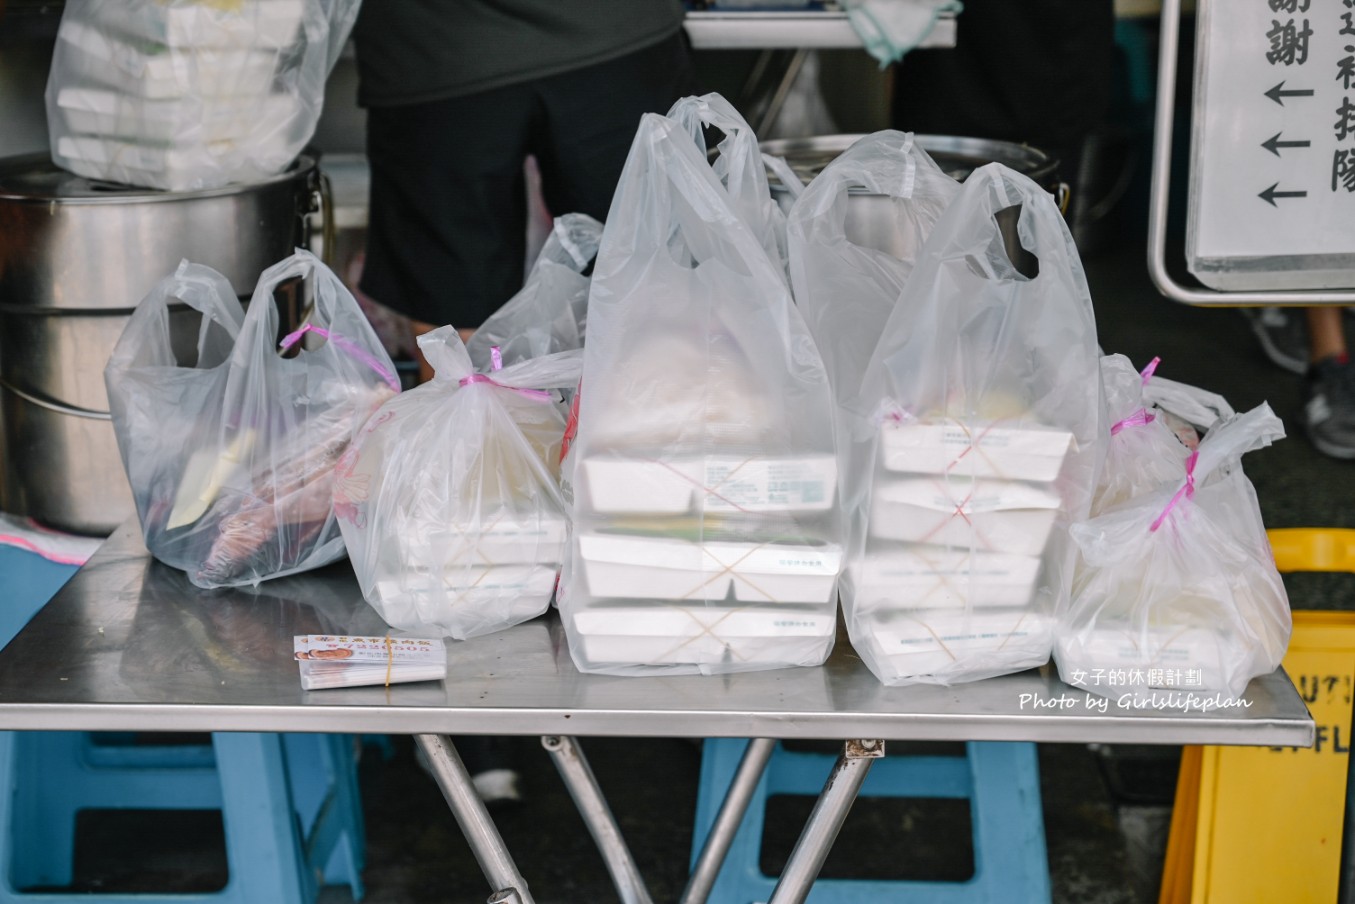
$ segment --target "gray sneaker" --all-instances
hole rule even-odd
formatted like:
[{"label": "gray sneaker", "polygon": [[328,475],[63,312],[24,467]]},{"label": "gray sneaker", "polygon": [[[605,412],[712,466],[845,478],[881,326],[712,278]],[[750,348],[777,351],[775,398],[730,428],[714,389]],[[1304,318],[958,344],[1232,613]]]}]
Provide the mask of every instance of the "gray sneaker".
[{"label": "gray sneaker", "polygon": [[1332,359],[1326,359],[1311,366],[1304,382],[1304,407],[1300,416],[1301,423],[1312,444],[1319,452],[1338,459],[1355,459],[1355,366]]},{"label": "gray sneaker", "polygon": [[1277,366],[1296,374],[1305,374],[1308,368],[1309,346],[1307,318],[1303,308],[1260,307],[1242,309],[1268,358]]}]

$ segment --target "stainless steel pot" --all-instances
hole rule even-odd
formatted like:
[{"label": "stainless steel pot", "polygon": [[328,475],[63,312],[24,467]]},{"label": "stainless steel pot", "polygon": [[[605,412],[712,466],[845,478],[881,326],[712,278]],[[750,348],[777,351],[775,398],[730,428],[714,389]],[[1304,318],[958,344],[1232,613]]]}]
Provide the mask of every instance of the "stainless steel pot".
[{"label": "stainless steel pot", "polygon": [[[243,298],[251,293],[260,272],[307,242],[306,216],[320,205],[321,183],[317,157],[306,154],[286,173],[266,181],[201,192],[167,193],[97,182],[57,169],[44,154],[0,159],[0,443],[0,508],[70,532],[104,535],[135,513],[109,418],[102,370],[132,310],[154,285],[186,258],[220,270]],[[171,314],[171,329],[182,359],[191,360],[196,342],[197,314],[185,308]]]},{"label": "stainless steel pot", "polygon": [[[968,137],[917,134],[914,140],[950,175],[961,182],[980,166],[993,162],[999,162],[1027,176],[1054,194],[1061,210],[1066,210],[1069,194],[1068,186],[1056,180],[1058,161],[1042,151],[1024,144]],[[903,258],[912,258],[916,252],[916,236],[900,230],[900,220],[894,207],[896,200],[884,195],[876,195],[863,188],[850,189],[845,228],[849,241]],[[864,135],[858,134],[840,134],[805,138],[772,140],[760,144],[765,153],[784,158],[803,183],[807,184],[838,156]],[[1024,254],[1016,235],[1016,208],[999,213],[998,220],[1009,256],[1017,263]],[[782,208],[788,211],[793,201],[792,193],[770,172],[772,194]]]}]

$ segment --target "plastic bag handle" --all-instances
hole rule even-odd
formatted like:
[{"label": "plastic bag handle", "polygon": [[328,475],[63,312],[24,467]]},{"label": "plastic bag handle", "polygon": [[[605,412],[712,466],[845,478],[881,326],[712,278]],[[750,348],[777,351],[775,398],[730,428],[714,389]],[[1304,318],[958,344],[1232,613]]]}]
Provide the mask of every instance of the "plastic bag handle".
[{"label": "plastic bag handle", "polygon": [[[1051,194],[1028,177],[999,163],[989,163],[975,170],[969,177],[970,181],[978,180],[980,185],[988,185],[989,191],[977,193],[976,203],[985,214],[994,234],[1001,234],[995,216],[999,212],[1013,206],[1022,206],[1017,228],[1021,246],[1039,258],[1052,254],[1080,272],[1080,261],[1070,233]],[[1061,236],[1062,242],[1055,242],[1055,235]]]},{"label": "plastic bag handle", "polygon": [[765,153],[760,154],[764,165],[776,175],[793,199],[797,199],[804,191],[805,185],[784,158]]}]

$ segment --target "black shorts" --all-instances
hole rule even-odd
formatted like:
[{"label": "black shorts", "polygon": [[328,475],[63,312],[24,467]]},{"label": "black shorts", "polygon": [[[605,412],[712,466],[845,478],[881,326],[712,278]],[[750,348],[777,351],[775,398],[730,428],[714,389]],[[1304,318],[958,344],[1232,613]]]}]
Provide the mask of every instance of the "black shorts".
[{"label": "black shorts", "polygon": [[371,177],[367,254],[361,284],[364,294],[422,323],[476,328],[521,287],[523,281],[527,208],[524,163],[529,154],[538,160],[545,203],[553,216],[577,211],[604,220],[642,113],[665,111],[692,88],[691,66],[684,36],[680,34],[626,56],[574,71],[464,96],[405,106],[373,108],[368,111],[367,146]]}]

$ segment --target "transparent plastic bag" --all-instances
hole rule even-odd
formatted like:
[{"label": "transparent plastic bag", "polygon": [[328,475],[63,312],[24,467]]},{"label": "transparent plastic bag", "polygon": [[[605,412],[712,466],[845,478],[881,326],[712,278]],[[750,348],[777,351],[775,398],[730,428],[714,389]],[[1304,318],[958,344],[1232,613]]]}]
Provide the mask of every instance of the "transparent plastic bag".
[{"label": "transparent plastic bag", "polygon": [[1236,700],[1253,677],[1268,673],[1280,664],[1291,632],[1291,616],[1284,585],[1275,567],[1255,493],[1240,464],[1241,454],[1265,447],[1285,435],[1280,420],[1265,405],[1225,420],[1209,431],[1172,484],[1070,529],[1083,557],[1082,576],[1060,630],[1054,655],[1063,681],[1136,707],[1169,708],[1192,706],[1186,695]]},{"label": "transparent plastic bag", "polygon": [[[790,279],[797,304],[824,359],[839,406],[849,404],[858,396],[864,371],[913,268],[917,254],[943,211],[960,191],[959,183],[940,169],[907,132],[883,131],[861,138],[820,172],[798,197],[787,218]],[[888,205],[893,228],[889,248],[871,247],[850,236],[848,222],[853,202],[874,204],[873,222],[885,216],[879,208]],[[864,189],[872,196],[868,199],[848,197],[852,189]]]},{"label": "transparent plastic bag", "polygon": [[[667,116],[687,131],[700,151],[711,159],[711,167],[726,192],[727,202],[752,230],[769,257],[784,272],[787,260],[786,216],[771,195],[764,159],[755,133],[739,112],[721,94],[684,97],[674,104]],[[713,155],[708,152],[705,137],[705,127],[717,129],[723,134]]]},{"label": "transparent plastic bag", "polygon": [[538,357],[488,374],[476,374],[454,328],[447,325],[419,338],[419,344],[436,372],[435,379],[388,401],[370,420],[338,466],[333,495],[339,521],[363,595],[392,628],[463,639],[500,630],[542,614],[550,604],[566,542],[566,512],[557,481],[565,419],[547,389],[575,386],[583,359],[577,350]]},{"label": "transparent plastic bag", "polygon": [[[952,684],[1016,671],[1046,663],[1052,646],[1054,618],[1067,601],[1073,566],[1066,525],[1086,516],[1105,442],[1098,350],[1089,292],[1075,246],[1051,196],[1029,179],[995,163],[974,171],[938,221],[885,328],[864,375],[844,492],[851,539],[849,566],[844,578],[843,603],[854,646],[882,682]],[[1038,276],[1025,277],[1009,262],[995,214],[1020,204],[1017,229],[1021,245],[1038,259]]]},{"label": "transparent plastic bag", "polygon": [[1164,422],[1188,449],[1193,450],[1198,447],[1201,434],[1220,421],[1234,416],[1236,412],[1222,396],[1194,386],[1155,376],[1144,388],[1144,397],[1162,417]]},{"label": "transparent plastic bag", "polygon": [[589,277],[583,275],[596,256],[603,225],[587,215],[575,213],[558,217],[536,260],[523,288],[482,324],[466,344],[466,349],[476,370],[487,373],[493,365],[493,349],[499,349],[501,365],[508,367],[526,359],[584,347]]},{"label": "transparent plastic bag", "polygon": [[[350,293],[336,276],[309,252],[300,251],[262,273],[246,313],[225,278],[208,267],[185,262],[139,303],[117,343],[105,371],[113,425],[149,552],[162,562],[186,571],[192,583],[203,588],[244,585],[315,568],[343,557],[344,548],[330,498],[334,466],[368,416],[399,388],[394,368]],[[281,283],[305,277],[314,294],[314,305],[303,328],[277,344],[279,317],[272,293]],[[203,314],[194,365],[180,364],[171,346],[168,309],[171,303],[183,303]],[[300,342],[302,350],[292,358],[281,355]]]},{"label": "transparent plastic bag", "polygon": [[284,172],[311,138],[320,115],[326,81],[356,17],[359,0],[233,0],[227,3],[198,0],[68,0],[63,13],[46,90],[46,100],[52,158],[59,166],[89,178],[174,191],[209,189],[232,183],[260,181]]},{"label": "transparent plastic bag", "polygon": [[559,603],[574,661],[582,671],[617,674],[730,672],[822,663],[832,648],[836,622],[836,585],[841,549],[831,397],[823,364],[791,299],[780,266],[742,215],[685,128],[666,116],[646,115],[641,123],[613,200],[593,278],[577,427],[566,468],[572,479],[573,538],[562,576]]},{"label": "transparent plastic bag", "polygon": [[1147,386],[1161,379],[1154,372],[1158,362],[1155,358],[1143,372],[1136,371],[1128,358],[1122,355],[1112,355],[1101,358],[1101,371],[1109,421],[1106,459],[1100,473],[1091,508],[1093,517],[1146,492],[1150,492],[1179,475],[1190,450],[1177,436],[1159,410],[1151,410],[1152,402],[1146,402]]}]

